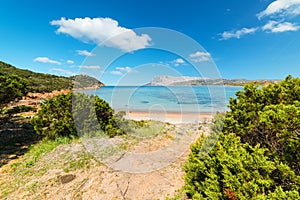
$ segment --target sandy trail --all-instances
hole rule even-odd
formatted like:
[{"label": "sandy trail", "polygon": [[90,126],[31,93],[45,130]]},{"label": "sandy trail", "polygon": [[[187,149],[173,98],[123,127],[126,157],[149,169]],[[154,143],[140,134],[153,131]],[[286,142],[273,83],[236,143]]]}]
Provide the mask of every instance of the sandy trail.
[{"label": "sandy trail", "polygon": [[164,122],[168,122],[174,124],[182,124],[200,122],[207,122],[212,120],[212,119],[215,115],[215,113],[206,113],[186,112],[169,112],[157,111],[153,112],[141,111],[127,111],[126,114],[125,118],[135,120],[155,120]]}]

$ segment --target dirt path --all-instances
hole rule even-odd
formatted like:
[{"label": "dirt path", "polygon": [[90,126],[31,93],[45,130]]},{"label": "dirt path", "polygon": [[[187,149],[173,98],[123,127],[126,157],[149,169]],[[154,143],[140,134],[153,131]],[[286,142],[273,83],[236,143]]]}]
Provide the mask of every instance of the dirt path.
[{"label": "dirt path", "polygon": [[[126,157],[126,155],[105,165],[100,163],[96,152],[89,151],[83,139],[80,143],[74,143],[59,146],[51,152],[43,156],[37,161],[35,165],[28,168],[14,167],[17,163],[24,162],[22,158],[0,168],[0,198],[9,199],[108,199],[129,199],[140,200],[164,199],[167,197],[173,197],[179,189],[183,186],[184,182],[183,178],[184,172],[182,168],[189,153],[189,145],[199,134],[208,132],[208,126],[191,125],[170,125],[162,133],[150,138],[137,140],[133,142],[127,142],[125,147],[120,151],[115,154],[109,154],[104,161],[109,160],[125,152],[128,154],[133,153],[139,153],[143,155],[160,152],[161,157],[169,162],[165,165],[160,165],[160,167],[153,168],[149,159],[140,160],[142,167],[149,167],[147,171],[142,172],[133,167],[139,166],[133,163],[132,168],[129,165],[130,172],[118,167],[120,163],[127,163],[136,157]],[[159,150],[169,148],[175,150],[170,154],[162,154]],[[163,160],[152,157],[152,163],[158,163]],[[124,138],[117,138],[116,141],[123,143]],[[174,154],[178,156],[174,159],[170,159]],[[177,135],[181,136],[179,144]],[[175,142],[177,149],[173,146],[175,140]]]}]

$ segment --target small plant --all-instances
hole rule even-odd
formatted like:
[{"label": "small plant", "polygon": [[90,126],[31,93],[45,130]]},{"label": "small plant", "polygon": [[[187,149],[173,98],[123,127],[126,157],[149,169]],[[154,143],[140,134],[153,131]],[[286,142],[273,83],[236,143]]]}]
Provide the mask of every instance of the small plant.
[{"label": "small plant", "polygon": [[60,137],[53,140],[43,140],[38,144],[37,144],[30,146],[29,151],[26,155],[27,159],[26,160],[25,167],[30,167],[34,165],[40,157],[40,156],[49,152],[56,148],[58,146],[62,144],[67,144],[71,142],[71,139],[66,137]]},{"label": "small plant", "polygon": [[87,152],[85,152],[80,155],[77,155],[80,157],[73,160],[68,161],[65,166],[64,165],[63,171],[67,173],[73,171],[77,170],[78,169],[84,169],[89,167],[90,161],[93,158],[91,154]]}]

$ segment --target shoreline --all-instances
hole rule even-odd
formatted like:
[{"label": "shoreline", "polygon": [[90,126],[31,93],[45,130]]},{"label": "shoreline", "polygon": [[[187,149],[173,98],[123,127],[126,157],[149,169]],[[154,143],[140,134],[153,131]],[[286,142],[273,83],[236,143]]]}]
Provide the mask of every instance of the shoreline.
[{"label": "shoreline", "polygon": [[137,120],[152,120],[171,123],[172,124],[179,124],[196,123],[200,123],[211,122],[211,121],[217,113],[205,112],[197,113],[199,112],[177,112],[173,111],[169,112],[159,111],[150,111],[152,112],[147,111],[131,110],[127,110],[126,113],[125,117],[126,119]]}]

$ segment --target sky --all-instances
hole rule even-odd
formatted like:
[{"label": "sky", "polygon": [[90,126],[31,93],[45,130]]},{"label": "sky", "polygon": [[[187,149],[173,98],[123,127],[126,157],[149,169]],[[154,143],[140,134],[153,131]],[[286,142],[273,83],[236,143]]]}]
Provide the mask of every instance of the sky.
[{"label": "sky", "polygon": [[290,74],[296,77],[300,77],[300,0],[186,0],[182,1],[176,0],[128,1],[116,0],[76,0],[72,1],[56,0],[47,1],[31,0],[24,1],[12,0],[5,0],[1,2],[0,23],[0,60],[23,69],[63,76],[69,76],[77,74],[87,74],[96,78],[108,85],[140,85],[149,83],[154,76],[168,75],[173,76],[186,76],[216,78],[275,79],[282,79]]}]

